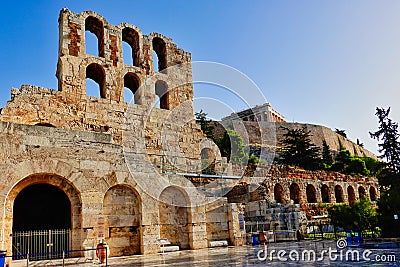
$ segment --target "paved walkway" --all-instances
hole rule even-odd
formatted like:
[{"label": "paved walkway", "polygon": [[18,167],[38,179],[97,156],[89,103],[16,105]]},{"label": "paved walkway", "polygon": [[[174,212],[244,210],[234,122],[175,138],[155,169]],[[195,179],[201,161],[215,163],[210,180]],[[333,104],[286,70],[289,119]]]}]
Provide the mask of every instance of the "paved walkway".
[{"label": "paved walkway", "polygon": [[[335,241],[311,241],[280,243],[269,244],[267,247],[261,246],[254,247],[250,246],[217,248],[194,250],[190,250],[161,254],[141,256],[117,257],[108,259],[108,265],[115,267],[123,266],[142,267],[152,266],[156,267],[175,266],[189,267],[218,266],[238,266],[242,267],[246,266],[400,266],[400,249],[373,249],[369,250],[357,248],[352,248],[338,249]],[[90,261],[84,261],[84,258],[66,259],[65,266],[79,266],[83,267],[96,266],[106,266]],[[50,261],[41,261],[31,262],[28,266],[62,266],[61,260],[54,260]],[[25,261],[13,261],[11,267],[18,267],[27,266]],[[267,255],[263,252],[267,250]],[[358,255],[359,261],[356,260]]]}]

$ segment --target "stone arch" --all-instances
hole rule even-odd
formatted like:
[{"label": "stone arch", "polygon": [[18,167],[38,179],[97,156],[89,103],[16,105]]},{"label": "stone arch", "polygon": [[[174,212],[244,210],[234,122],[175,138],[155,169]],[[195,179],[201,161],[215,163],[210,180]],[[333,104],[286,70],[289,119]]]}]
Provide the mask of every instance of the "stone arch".
[{"label": "stone arch", "polygon": [[298,184],[296,183],[292,183],[289,188],[290,194],[290,200],[293,200],[294,204],[300,204],[301,199],[300,198],[300,188]]},{"label": "stone arch", "polygon": [[95,35],[97,37],[98,43],[98,56],[100,57],[104,57],[104,26],[103,21],[95,17],[96,16],[91,16],[86,17],[85,22],[85,32],[88,31]]},{"label": "stone arch", "polygon": [[[50,185],[59,189],[68,197],[71,205],[71,240],[76,241],[71,243],[71,249],[76,250],[80,249],[82,244],[81,234],[82,218],[82,203],[80,193],[79,191],[72,183],[62,176],[52,173],[35,173],[27,176],[16,183],[8,193],[6,198],[4,219],[4,229],[5,233],[12,233],[13,218],[14,210],[13,211],[15,199],[22,191],[30,186],[42,184]],[[11,242],[8,248],[11,252]]]},{"label": "stone arch", "polygon": [[167,238],[172,244],[177,245],[182,249],[190,249],[189,228],[189,224],[191,220],[190,215],[190,208],[189,198],[186,192],[175,186],[169,186],[162,191],[159,198],[159,208],[160,230],[160,238]]},{"label": "stone arch", "polygon": [[374,186],[371,186],[369,190],[370,198],[371,201],[376,201],[377,199],[377,194],[376,190]]},{"label": "stone arch", "polygon": [[221,156],[219,148],[211,139],[207,138],[203,138],[201,141],[200,146],[200,158],[201,156],[201,152],[202,150],[207,148],[207,149],[211,150],[211,152],[216,161],[220,162],[221,160]]},{"label": "stone arch", "polygon": [[307,202],[310,203],[317,203],[316,192],[315,188],[312,184],[308,184],[306,188]]},{"label": "stone arch", "polygon": [[344,201],[343,191],[342,186],[338,185],[336,185],[334,189],[335,191],[335,197],[336,203],[343,203]]},{"label": "stone arch", "polygon": [[209,148],[203,148],[201,151],[201,166],[202,174],[216,174],[215,167],[216,161],[216,157],[213,150]]},{"label": "stone arch", "polygon": [[276,185],[275,183],[274,190],[274,198],[276,203],[280,203],[284,204],[285,200],[284,202],[284,197],[283,188],[278,182]]},{"label": "stone arch", "polygon": [[157,56],[158,62],[158,70],[156,71],[160,72],[167,68],[167,55],[166,44],[164,40],[162,38],[158,37],[154,37],[152,40],[152,43],[153,49]]},{"label": "stone arch", "polygon": [[322,202],[325,203],[330,203],[330,192],[329,187],[325,184],[324,183],[321,187],[321,192]]},{"label": "stone arch", "polygon": [[356,197],[354,189],[350,184],[347,188],[348,200],[349,204],[353,204],[356,200]]},{"label": "stone arch", "polygon": [[86,68],[86,78],[92,79],[94,81],[98,84],[101,98],[106,98],[106,77],[105,72],[102,66],[96,63],[90,63]]},{"label": "stone arch", "polygon": [[22,189],[20,193],[16,197],[13,204],[13,224],[12,228],[13,232],[23,231],[42,230],[71,229],[71,204],[70,200],[63,190],[47,183],[38,183],[29,185]]},{"label": "stone arch", "polygon": [[105,227],[106,229],[105,234],[106,240],[110,247],[112,247],[111,254],[113,256],[140,254],[141,248],[141,200],[137,191],[128,185],[120,184],[110,187],[107,191],[104,197],[103,204],[103,213],[105,220]]},{"label": "stone arch", "polygon": [[361,199],[363,197],[367,197],[367,194],[365,188],[363,186],[359,186],[358,190],[359,198]]},{"label": "stone arch", "polygon": [[[135,74],[131,72],[127,72],[124,76],[124,87],[129,89],[132,93],[134,98],[134,102],[135,104],[139,104],[139,93],[140,81],[139,77]],[[124,92],[124,101],[129,103],[130,99],[126,99],[126,96]]]},{"label": "stone arch", "polygon": [[139,34],[136,30],[130,27],[124,27],[122,30],[122,41],[128,43],[131,48],[132,60],[133,66],[135,66],[139,67],[140,65],[140,49],[139,38],[140,40]]},{"label": "stone arch", "polygon": [[168,86],[166,82],[161,80],[157,80],[155,84],[155,95],[158,97],[159,101],[159,107],[162,109],[169,109],[169,103],[168,90]]}]

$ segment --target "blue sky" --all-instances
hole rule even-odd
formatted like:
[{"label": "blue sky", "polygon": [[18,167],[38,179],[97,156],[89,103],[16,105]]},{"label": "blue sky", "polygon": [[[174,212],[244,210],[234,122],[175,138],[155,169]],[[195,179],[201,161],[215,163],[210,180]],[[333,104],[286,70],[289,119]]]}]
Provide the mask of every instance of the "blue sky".
[{"label": "blue sky", "polygon": [[[341,0],[311,1],[304,0],[256,1],[230,1],[214,0],[192,1],[136,1],[132,0],[96,1],[37,1],[3,1],[0,5],[0,48],[1,54],[0,105],[4,106],[10,95],[10,88],[28,84],[57,89],[57,81],[55,75],[57,59],[59,9],[66,7],[77,13],[86,10],[92,10],[102,15],[111,23],[129,22],[139,27],[143,33],[158,32],[172,38],[178,46],[190,52],[194,61],[212,61],[222,63],[237,69],[252,79],[275,109],[291,121],[321,124],[331,128],[345,129],[351,140],[359,138],[370,151],[376,152],[376,142],[370,139],[368,132],[377,129],[377,121],[374,115],[376,106],[392,108],[391,116],[396,121],[400,121],[400,15],[400,1]],[[245,105],[216,86],[203,86],[195,85],[195,97],[213,97],[238,111]],[[203,109],[214,119],[227,115],[226,110],[217,111],[205,105]],[[262,99],[256,98],[250,104],[262,104]]]}]

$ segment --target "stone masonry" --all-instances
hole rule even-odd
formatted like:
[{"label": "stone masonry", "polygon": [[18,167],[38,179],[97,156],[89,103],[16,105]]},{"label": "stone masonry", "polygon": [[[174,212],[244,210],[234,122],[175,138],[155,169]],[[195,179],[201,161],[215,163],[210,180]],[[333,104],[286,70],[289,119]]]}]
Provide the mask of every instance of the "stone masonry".
[{"label": "stone masonry", "polygon": [[[103,238],[109,245],[112,256],[156,253],[160,251],[158,239],[165,238],[182,249],[198,249],[208,247],[212,241],[226,240],[232,245],[244,244],[243,203],[267,199],[275,203],[301,205],[302,209],[319,202],[331,203],[350,202],[362,195],[367,195],[374,200],[379,196],[377,181],[328,173],[309,172],[275,167],[247,169],[228,163],[214,143],[205,137],[194,119],[191,55],[175,45],[171,39],[157,33],[143,34],[136,26],[126,23],[111,26],[102,16],[90,11],[77,14],[63,8],[59,17],[59,51],[57,68],[58,90],[26,85],[11,89],[11,98],[0,112],[0,169],[3,176],[0,186],[0,234],[1,248],[12,252],[13,244],[12,238],[16,225],[14,205],[27,189],[35,185],[50,185],[61,190],[70,203],[71,229],[71,250],[93,247]],[[86,53],[85,31],[97,37],[97,54],[91,55]],[[214,162],[215,175],[207,176],[203,174],[202,155]],[[86,83],[89,78],[98,85],[100,99],[86,94]],[[122,45],[125,41],[131,49],[132,65],[124,64]],[[131,102],[125,95],[125,90],[130,90],[134,96]],[[37,209],[28,202],[23,203],[33,210]],[[252,181],[258,181],[253,191]],[[235,179],[223,180],[218,178],[229,177]],[[232,189],[227,195],[223,190]],[[245,178],[238,182],[235,178]]]},{"label": "stone masonry", "polygon": [[[168,238],[173,245],[177,245],[182,249],[194,249],[205,248],[213,240],[225,240],[234,245],[241,245],[244,236],[239,227],[238,213],[242,211],[241,205],[227,202],[227,198],[209,199],[199,192],[186,177],[167,171],[199,172],[201,148],[207,147],[208,142],[202,143],[204,137],[193,116],[193,86],[191,82],[191,55],[176,46],[171,39],[157,33],[145,35],[134,25],[122,23],[117,26],[111,25],[101,16],[90,11],[77,14],[63,8],[59,18],[59,52],[57,68],[58,90],[26,85],[11,90],[11,99],[0,113],[0,153],[3,178],[0,188],[0,201],[3,211],[0,216],[0,239],[2,248],[12,252],[13,212],[15,200],[24,189],[37,184],[49,184],[62,190],[71,202],[72,249],[94,247],[102,238],[110,245],[111,256],[156,253],[160,251],[159,238]],[[98,55],[86,54],[85,34],[88,30],[98,38]],[[91,79],[98,84],[101,98],[86,95],[86,79]],[[126,65],[123,60],[122,42],[127,42],[132,49],[133,65]],[[124,98],[124,88],[131,90],[134,95],[133,104]],[[157,57],[159,69],[153,67],[153,50]]]}]

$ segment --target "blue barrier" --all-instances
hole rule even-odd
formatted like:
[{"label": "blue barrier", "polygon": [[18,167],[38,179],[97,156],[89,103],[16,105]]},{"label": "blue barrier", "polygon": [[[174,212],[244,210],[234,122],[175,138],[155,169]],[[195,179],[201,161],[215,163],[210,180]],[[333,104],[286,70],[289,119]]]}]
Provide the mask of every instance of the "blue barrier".
[{"label": "blue barrier", "polygon": [[259,245],[259,234],[252,234],[252,244],[255,245]]},{"label": "blue barrier", "polygon": [[5,250],[0,250],[0,267],[4,267],[5,262],[6,254],[7,251]]}]

